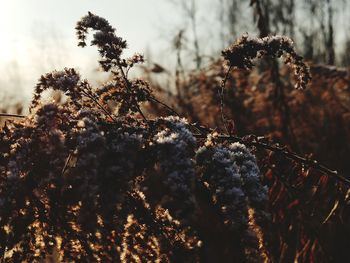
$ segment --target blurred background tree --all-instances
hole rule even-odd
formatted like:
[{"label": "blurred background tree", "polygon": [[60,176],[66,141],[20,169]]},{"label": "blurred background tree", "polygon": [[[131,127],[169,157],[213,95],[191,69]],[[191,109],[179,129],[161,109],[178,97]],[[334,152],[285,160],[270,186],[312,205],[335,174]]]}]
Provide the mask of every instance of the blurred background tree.
[{"label": "blurred background tree", "polygon": [[222,49],[239,37],[244,32],[262,36],[279,34],[291,37],[296,44],[299,51],[307,59],[317,63],[341,66],[349,66],[350,62],[348,58],[348,47],[350,27],[346,23],[349,19],[350,2],[342,0],[254,0],[249,1],[235,0],[222,0],[212,3],[202,4],[203,1],[193,0],[189,1],[179,0],[168,0],[184,17],[177,27],[183,31],[189,43],[186,47],[193,53],[191,59],[196,68],[203,64],[203,57],[214,56]]}]

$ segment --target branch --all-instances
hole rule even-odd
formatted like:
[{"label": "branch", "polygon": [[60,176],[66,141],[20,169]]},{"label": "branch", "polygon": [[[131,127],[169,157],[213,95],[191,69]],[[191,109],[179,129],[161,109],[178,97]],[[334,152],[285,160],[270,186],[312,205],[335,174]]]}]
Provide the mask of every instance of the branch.
[{"label": "branch", "polygon": [[180,117],[180,116],[174,109],[163,102],[152,96],[149,97],[150,101],[152,101],[159,104],[164,107],[170,112],[173,114],[175,114],[175,115]]},{"label": "branch", "polygon": [[[298,154],[288,150],[286,147],[279,146],[275,144],[274,145],[263,142],[255,136],[251,136],[241,137],[230,135],[220,134],[217,138],[221,140],[228,141],[239,142],[249,146],[253,146],[281,154],[287,158],[302,164],[308,167],[313,168],[327,175],[331,176],[344,183],[350,186],[350,180],[339,174],[338,171],[330,169],[324,165],[320,164],[317,160],[310,159],[299,155]],[[206,138],[208,133],[213,130],[203,127],[198,127],[203,131],[207,130],[206,134],[200,133],[202,134],[193,134],[197,138]]]},{"label": "branch", "polygon": [[[118,61],[118,65],[117,65],[119,70],[122,75],[122,77],[125,83],[127,90],[131,95],[132,93],[132,88],[129,80],[125,74],[125,73],[122,67]],[[147,118],[145,116],[142,111],[140,107],[136,102],[135,105],[138,111],[142,117],[146,122],[148,122]]]}]

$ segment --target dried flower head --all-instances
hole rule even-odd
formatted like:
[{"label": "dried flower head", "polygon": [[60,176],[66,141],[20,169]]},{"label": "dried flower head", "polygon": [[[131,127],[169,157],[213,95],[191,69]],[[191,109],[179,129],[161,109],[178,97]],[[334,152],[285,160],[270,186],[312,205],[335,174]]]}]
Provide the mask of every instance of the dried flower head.
[{"label": "dried flower head", "polygon": [[261,38],[249,38],[247,34],[240,37],[233,45],[223,51],[222,52],[223,58],[229,62],[230,66],[250,70],[253,66],[253,59],[261,56],[280,57],[285,53],[285,58],[284,62],[292,67],[298,80],[295,87],[298,89],[304,89],[311,79],[310,71],[307,65],[303,62],[303,58],[294,51],[293,42],[290,38],[283,36],[272,36]]},{"label": "dried flower head", "polygon": [[127,45],[126,41],[121,38],[115,35],[115,29],[111,26],[107,20],[103,18],[93,14],[89,12],[88,15],[84,16],[77,24],[76,28],[77,36],[79,41],[78,45],[82,47],[86,47],[86,41],[88,29],[91,29],[97,31],[93,36],[93,40],[91,41],[91,45],[96,45],[100,54],[102,58],[99,62],[102,67],[105,71],[109,71],[113,67],[119,64],[121,60],[120,56]]},{"label": "dried flower head", "polygon": [[58,90],[63,92],[73,100],[71,101],[76,103],[81,100],[82,96],[82,87],[78,84],[81,84],[80,80],[80,76],[75,69],[71,68],[66,68],[61,71],[54,71],[41,76],[38,83],[35,88],[34,98],[33,99],[31,108],[36,107],[39,103],[41,95],[45,90],[49,89]]},{"label": "dried flower head", "polygon": [[166,128],[157,133],[154,137],[154,142],[156,146],[157,153],[157,157],[161,171],[164,175],[164,183],[168,190],[168,200],[164,207],[171,207],[171,212],[174,211],[174,217],[187,222],[194,207],[192,188],[194,177],[194,164],[192,160],[193,148],[195,147],[196,141],[194,137],[188,128],[188,124],[186,120],[178,117],[169,116],[169,117],[158,119],[159,123],[164,123]]},{"label": "dried flower head", "polygon": [[220,207],[221,212],[224,216],[225,223],[237,230],[243,231],[247,226],[248,220],[248,207],[252,206],[261,210],[266,210],[267,191],[263,186],[260,180],[258,167],[255,158],[243,144],[237,143],[232,144],[227,147],[223,145],[217,145],[212,142],[212,135],[208,137],[209,142],[197,150],[196,156],[197,164],[203,167],[204,171],[201,179],[212,194],[212,200],[216,206]]}]

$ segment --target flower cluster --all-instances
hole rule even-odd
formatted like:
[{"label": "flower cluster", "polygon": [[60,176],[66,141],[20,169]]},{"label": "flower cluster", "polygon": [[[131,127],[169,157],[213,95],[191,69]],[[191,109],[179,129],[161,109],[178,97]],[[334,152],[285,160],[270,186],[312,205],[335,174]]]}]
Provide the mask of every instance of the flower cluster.
[{"label": "flower cluster", "polygon": [[119,65],[121,59],[120,57],[123,51],[127,46],[126,41],[121,38],[115,35],[115,29],[111,26],[107,20],[101,17],[95,15],[89,12],[88,15],[84,16],[77,24],[76,28],[77,36],[79,41],[78,45],[82,47],[86,47],[86,39],[88,31],[90,28],[97,31],[94,35],[92,40],[91,45],[96,45],[100,54],[102,58],[99,62],[102,67],[105,71],[109,71],[113,67]]},{"label": "flower cluster", "polygon": [[252,60],[255,58],[264,56],[275,57],[280,57],[285,53],[285,58],[284,62],[292,67],[294,70],[295,76],[299,79],[295,87],[298,89],[304,89],[311,79],[310,71],[307,65],[303,62],[303,58],[295,52],[292,40],[283,36],[272,36],[261,38],[248,38],[248,35],[243,35],[230,47],[221,52],[225,60],[229,62],[230,66],[245,69],[250,69],[254,66]]},{"label": "flower cluster", "polygon": [[228,146],[228,150],[233,154],[234,162],[239,165],[239,171],[241,178],[242,183],[242,187],[244,191],[248,197],[250,205],[254,208],[259,209],[265,209],[267,198],[267,188],[262,185],[261,180],[260,173],[255,156],[250,152],[244,144],[238,143],[234,143]]},{"label": "flower cluster", "polygon": [[34,97],[32,103],[32,108],[38,105],[42,94],[46,90],[50,88],[54,90],[59,90],[63,92],[68,96],[72,97],[73,101],[80,101],[81,97],[81,92],[78,91],[77,88],[80,78],[79,74],[73,69],[68,69],[68,68],[61,71],[56,71],[43,75],[40,79],[35,88]]},{"label": "flower cluster", "polygon": [[259,176],[259,170],[257,166],[255,158],[243,144],[237,143],[233,143],[227,147],[223,145],[215,145],[212,136],[207,139],[206,144],[197,150],[196,155],[197,164],[203,167],[203,173],[201,179],[212,195],[212,201],[221,211],[224,216],[226,224],[237,230],[241,230],[247,228],[248,218],[248,207],[253,207],[262,210],[266,210],[267,193],[266,189],[262,186]]},{"label": "flower cluster", "polygon": [[137,112],[138,110],[137,105],[143,102],[148,101],[151,95],[151,90],[147,82],[140,79],[136,79],[130,82],[130,91],[125,88],[122,81],[118,80],[118,81],[109,82],[103,85],[96,93],[99,97],[102,104],[107,105],[113,102],[115,110],[119,116],[124,115],[129,112]]},{"label": "flower cluster", "polygon": [[[150,100],[151,91],[147,83],[142,80],[128,80],[128,71],[136,64],[143,63],[144,59],[142,55],[136,54],[127,59],[121,57],[123,51],[127,46],[126,41],[116,35],[115,30],[106,19],[100,17],[89,12],[87,16],[85,16],[77,23],[76,30],[79,42],[78,45],[82,47],[86,47],[86,39],[89,29],[96,31],[91,42],[91,45],[97,45],[101,59],[99,62],[103,70],[107,72],[110,71],[113,77],[113,82],[105,85],[96,93],[104,103],[111,101],[117,104],[116,110],[119,115],[126,115],[129,111],[134,112],[138,112],[144,119],[146,118],[142,112],[139,103]],[[94,96],[90,94],[89,97],[94,97],[93,100],[97,100]]]},{"label": "flower cluster", "polygon": [[[201,181],[207,189],[211,195],[211,199],[215,206],[219,209],[223,216],[224,223],[240,236],[241,242],[245,247],[244,251],[246,258],[249,262],[255,262],[255,260],[262,260],[262,249],[264,246],[264,241],[259,224],[266,218],[267,212],[267,189],[262,185],[259,174],[260,174],[255,158],[246,147],[246,146],[240,143],[234,143],[227,146],[214,142],[216,141],[215,134],[208,135],[205,145],[199,148],[196,153],[196,160],[198,165],[202,167]],[[261,246],[257,245],[260,241]]]},{"label": "flower cluster", "polygon": [[167,196],[165,196],[166,200],[165,207],[169,207],[174,214],[174,217],[186,221],[193,210],[194,206],[193,198],[191,193],[194,180],[194,164],[192,160],[193,151],[196,141],[192,134],[189,130],[187,121],[178,117],[169,116],[171,117],[161,118],[157,122],[164,124],[166,127],[156,134],[153,139],[156,148],[160,171],[164,176],[164,184],[169,191]]}]

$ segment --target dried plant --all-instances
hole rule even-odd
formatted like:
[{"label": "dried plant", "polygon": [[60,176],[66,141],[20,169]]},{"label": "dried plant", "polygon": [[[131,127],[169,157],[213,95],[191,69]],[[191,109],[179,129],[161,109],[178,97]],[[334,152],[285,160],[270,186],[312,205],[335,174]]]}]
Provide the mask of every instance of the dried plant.
[{"label": "dried plant", "polygon": [[[208,131],[210,127],[220,130],[225,130],[219,117],[222,109],[225,115],[227,129],[231,136],[218,137],[224,140],[231,140],[259,148],[257,156],[262,173],[269,186],[269,202],[273,226],[269,234],[265,232],[265,239],[276,253],[268,254],[278,261],[287,262],[295,260],[303,262],[318,261],[338,261],[348,256],[347,245],[349,222],[349,213],[344,197],[348,188],[338,183],[338,179],[348,185],[350,168],[347,156],[349,152],[349,129],[347,123],[349,119],[349,80],[348,70],[324,65],[311,64],[307,75],[315,77],[304,91],[293,89],[293,82],[290,78],[290,67],[280,67],[280,80],[285,89],[285,100],[290,110],[290,123],[289,130],[295,137],[285,138],[283,132],[283,118],[274,103],[275,87],[274,76],[268,69],[261,72],[255,68],[249,72],[246,67],[242,69],[238,66],[244,59],[233,58],[228,62],[231,67],[229,71],[222,65],[223,61],[219,61],[201,72],[187,76],[188,80],[181,83],[181,95],[185,100],[172,95],[165,97],[178,106],[178,111],[196,123],[204,124],[207,128],[201,127],[200,131]],[[271,139],[287,145],[287,148],[277,144],[273,147],[274,154],[266,155],[265,149],[271,150]],[[318,162],[314,162],[311,157],[316,158],[332,167],[337,167],[338,171],[326,169]],[[259,135],[243,141],[240,136],[253,133]],[[289,149],[295,149],[307,155],[303,157],[293,154]],[[257,54],[255,49],[247,58],[250,63]],[[222,88],[226,88],[226,96],[222,97]],[[234,44],[230,49],[233,53],[237,52]],[[221,84],[223,78],[227,85]],[[243,43],[239,49],[245,49]],[[255,42],[262,42],[258,38]],[[279,235],[279,242],[275,237]]]},{"label": "dried plant", "polygon": [[298,81],[295,87],[298,89],[304,89],[311,78],[309,70],[307,66],[303,61],[303,58],[296,53],[294,49],[292,40],[286,37],[276,36],[272,36],[261,38],[248,38],[248,35],[244,35],[239,39],[230,47],[222,52],[223,58],[229,62],[230,67],[236,67],[242,69],[252,69],[253,65],[252,60],[257,57],[265,56],[274,57],[281,57],[285,52],[286,56],[284,62],[293,68]]},{"label": "dried plant", "polygon": [[[154,97],[148,83],[139,79],[130,79],[127,74],[134,65],[143,62],[143,57],[137,54],[131,58],[121,58],[127,42],[115,35],[115,31],[105,19],[90,13],[78,22],[76,29],[80,46],[85,46],[88,29],[96,30],[91,43],[99,48],[101,67],[112,74],[112,80],[95,89],[72,68],[43,75],[36,87],[29,115],[7,122],[0,132],[0,256],[4,262],[36,262],[56,255],[58,261],[69,262],[202,262],[211,261],[266,262],[300,260],[321,262],[334,255],[330,254],[335,248],[323,244],[324,237],[330,234],[338,220],[348,217],[346,205],[349,200],[346,187],[350,181],[324,166],[255,136],[239,137],[232,134],[223,134],[176,116],[149,118],[143,103],[154,103],[174,115],[174,110]],[[309,79],[308,71],[285,38],[274,38],[250,41],[245,38],[223,53],[232,66],[251,67],[251,60],[261,48],[268,55],[278,55],[285,50],[290,56],[303,87]],[[40,94],[47,89],[58,90],[67,96],[66,102],[42,103]]]}]

